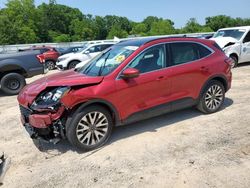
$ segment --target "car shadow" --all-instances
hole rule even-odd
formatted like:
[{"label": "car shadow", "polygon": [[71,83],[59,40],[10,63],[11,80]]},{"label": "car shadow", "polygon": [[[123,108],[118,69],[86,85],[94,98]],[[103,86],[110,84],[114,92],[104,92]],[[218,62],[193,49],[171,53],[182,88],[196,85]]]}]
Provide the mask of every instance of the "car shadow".
[{"label": "car shadow", "polygon": [[238,64],[236,68],[241,67],[249,66],[250,64],[250,62],[244,62],[246,63],[242,63]]},{"label": "car shadow", "polygon": [[0,97],[6,97],[17,96],[17,94],[13,95],[11,95],[4,93],[0,88]]},{"label": "car shadow", "polygon": [[[140,134],[146,132],[157,132],[157,129],[168,126],[172,125],[179,122],[197,117],[204,114],[193,108],[188,108],[190,109],[186,109],[166,114],[145,120],[135,123],[133,123],[128,125],[117,127],[114,130],[109,141],[103,146],[92,151],[88,152],[83,152],[70,145],[68,141],[64,140],[55,145],[54,145],[50,143],[46,143],[40,142],[38,146],[39,150],[43,152],[47,152],[49,151],[56,150],[58,153],[58,155],[62,154],[70,150],[79,153],[79,154],[83,153],[87,154],[84,156],[87,157],[97,152],[103,148],[119,140],[125,139],[132,136]],[[223,110],[229,107],[233,104],[233,100],[229,98],[225,98],[225,100],[221,110]]]}]

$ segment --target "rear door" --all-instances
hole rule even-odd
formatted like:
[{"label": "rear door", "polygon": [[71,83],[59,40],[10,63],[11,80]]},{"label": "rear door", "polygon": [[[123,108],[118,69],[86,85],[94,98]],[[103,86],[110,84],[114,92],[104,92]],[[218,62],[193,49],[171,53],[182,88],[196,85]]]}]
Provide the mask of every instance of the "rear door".
[{"label": "rear door", "polygon": [[205,57],[209,56],[213,51],[202,45],[198,43],[188,42],[175,42],[167,45],[171,55],[170,66],[171,71],[169,77],[172,85],[171,92],[171,96],[170,98],[173,102],[172,109],[174,110],[192,105],[195,101],[194,100],[198,97],[200,90],[202,86],[208,78],[212,61],[207,61]]}]

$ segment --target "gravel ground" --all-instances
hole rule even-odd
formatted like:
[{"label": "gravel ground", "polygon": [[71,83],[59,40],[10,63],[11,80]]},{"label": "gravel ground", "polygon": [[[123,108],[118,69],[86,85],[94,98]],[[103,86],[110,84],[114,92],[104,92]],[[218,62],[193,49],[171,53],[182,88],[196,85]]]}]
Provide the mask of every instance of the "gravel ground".
[{"label": "gravel ground", "polygon": [[[231,90],[227,93],[225,103],[222,110],[217,113],[209,115],[204,115],[194,109],[188,109],[150,119],[138,123],[116,128],[109,142],[103,147],[94,151],[82,153],[71,147],[67,141],[60,142],[58,145],[40,144],[38,149],[26,133],[19,120],[19,111],[16,96],[5,96],[0,92],[0,149],[8,154],[12,160],[11,166],[5,177],[5,181],[2,187],[33,187],[37,188],[42,187],[193,187],[199,187],[204,188],[209,187],[246,188],[250,187],[250,71],[250,64],[245,64],[233,70],[233,85]],[[42,76],[38,76],[28,80],[34,80]]]}]

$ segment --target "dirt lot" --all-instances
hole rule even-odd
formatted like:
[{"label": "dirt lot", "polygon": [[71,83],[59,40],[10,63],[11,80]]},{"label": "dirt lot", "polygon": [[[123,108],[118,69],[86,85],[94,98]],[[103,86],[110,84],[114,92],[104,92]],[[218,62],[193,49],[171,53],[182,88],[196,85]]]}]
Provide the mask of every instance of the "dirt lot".
[{"label": "dirt lot", "polygon": [[6,175],[3,187],[103,187],[199,187],[203,188],[210,187],[246,187],[250,187],[250,64],[246,64],[233,70],[234,77],[232,89],[226,95],[225,105],[220,112],[210,115],[204,115],[194,109],[189,109],[165,115],[127,126],[117,128],[114,132],[109,143],[97,150],[86,153],[80,153],[73,148],[65,141],[56,145],[40,144],[41,151],[37,149],[21,125],[19,118],[19,111],[16,96],[5,96],[0,92],[0,149],[7,153],[12,159],[11,167]]}]

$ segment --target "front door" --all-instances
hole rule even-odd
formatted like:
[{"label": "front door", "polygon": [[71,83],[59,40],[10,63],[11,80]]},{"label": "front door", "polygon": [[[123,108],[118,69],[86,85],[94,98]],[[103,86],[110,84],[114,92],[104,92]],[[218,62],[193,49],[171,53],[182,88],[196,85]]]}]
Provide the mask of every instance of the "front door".
[{"label": "front door", "polygon": [[243,43],[241,49],[241,55],[240,62],[250,62],[250,30],[243,40]]},{"label": "front door", "polygon": [[[127,67],[138,69],[140,73],[139,77],[127,80],[121,79],[116,80],[116,91],[117,89],[116,97],[121,101],[116,101],[116,104],[120,110],[122,119],[125,119],[137,112],[141,112],[157,106],[167,101],[167,98],[170,94],[170,83],[168,79],[168,72],[169,70],[165,68],[166,64],[165,51],[164,45],[159,45],[150,48],[144,51],[131,62]],[[148,114],[150,117],[150,112]]]}]

